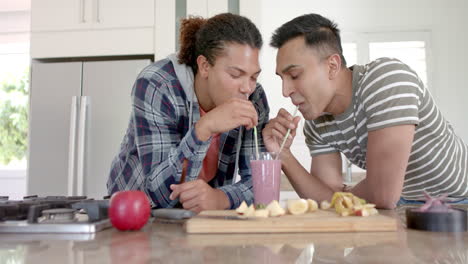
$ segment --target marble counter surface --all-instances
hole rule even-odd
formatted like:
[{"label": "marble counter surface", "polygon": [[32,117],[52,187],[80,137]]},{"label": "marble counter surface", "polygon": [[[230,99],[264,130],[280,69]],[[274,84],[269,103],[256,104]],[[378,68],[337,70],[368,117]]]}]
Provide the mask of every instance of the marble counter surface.
[{"label": "marble counter surface", "polygon": [[404,227],[403,208],[395,211],[384,211],[383,213],[399,219],[399,228],[397,232],[322,233],[262,234],[185,234],[181,224],[153,221],[137,232],[120,232],[114,229],[110,229],[91,235],[34,235],[0,234],[0,263],[68,263],[72,264],[93,263],[135,264],[146,263],[399,263],[468,263],[468,233],[444,233],[409,230]]}]

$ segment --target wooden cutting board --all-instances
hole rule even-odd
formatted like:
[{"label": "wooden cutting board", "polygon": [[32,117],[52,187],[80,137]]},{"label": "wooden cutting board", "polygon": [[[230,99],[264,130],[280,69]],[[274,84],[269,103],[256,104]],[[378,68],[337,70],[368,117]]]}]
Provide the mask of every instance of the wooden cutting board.
[{"label": "wooden cutting board", "polygon": [[286,215],[278,217],[262,218],[243,220],[239,220],[208,218],[203,216],[222,216],[237,215],[234,210],[224,210],[219,211],[204,211],[197,216],[187,220],[184,227],[187,233],[285,233],[308,232],[348,232],[371,231],[393,231],[397,230],[397,219],[380,214],[367,217],[350,216],[342,217],[332,210],[319,210],[315,212],[301,215]]}]

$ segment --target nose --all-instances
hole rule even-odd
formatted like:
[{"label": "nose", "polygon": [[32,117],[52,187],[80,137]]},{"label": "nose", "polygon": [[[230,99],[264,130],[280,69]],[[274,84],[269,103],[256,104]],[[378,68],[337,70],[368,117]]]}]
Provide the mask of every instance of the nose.
[{"label": "nose", "polygon": [[284,80],[282,82],[282,88],[283,96],[286,97],[290,97],[293,92],[294,92],[294,88],[293,87],[288,81]]},{"label": "nose", "polygon": [[254,91],[255,87],[255,83],[254,85],[251,84],[249,80],[248,80],[241,82],[240,91],[241,93],[250,95]]}]

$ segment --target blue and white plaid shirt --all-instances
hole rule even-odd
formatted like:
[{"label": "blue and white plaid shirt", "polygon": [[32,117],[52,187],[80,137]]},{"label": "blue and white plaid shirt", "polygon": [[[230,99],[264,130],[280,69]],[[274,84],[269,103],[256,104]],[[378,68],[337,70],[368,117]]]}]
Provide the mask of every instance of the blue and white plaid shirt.
[{"label": "blue and white plaid shirt", "polygon": [[[153,208],[167,208],[174,207],[179,201],[168,199],[171,192],[169,185],[180,183],[184,160],[187,160],[188,167],[185,181],[192,181],[197,179],[211,139],[205,142],[198,140],[195,134],[194,125],[200,118],[199,107],[197,102],[190,103],[191,99],[182,86],[177,75],[172,61],[168,58],[150,64],[139,75],[132,90],[132,113],[127,131],[120,148],[119,153],[112,162],[110,175],[107,184],[109,194],[123,190],[140,190],[145,192],[150,198]],[[254,144],[253,129],[249,130],[237,128],[220,135],[220,144],[217,174],[208,184],[213,187],[222,190],[230,200],[231,208],[237,208],[243,200],[249,203],[253,202],[251,171],[249,160],[254,151]],[[261,85],[257,84],[255,91],[248,99],[253,102],[259,117],[258,131],[262,131],[269,118],[269,108],[266,96]],[[239,131],[242,132],[238,166],[241,180],[233,184]],[[264,143],[259,132],[259,147],[264,151]],[[192,125],[190,125],[190,106],[192,106]]]}]

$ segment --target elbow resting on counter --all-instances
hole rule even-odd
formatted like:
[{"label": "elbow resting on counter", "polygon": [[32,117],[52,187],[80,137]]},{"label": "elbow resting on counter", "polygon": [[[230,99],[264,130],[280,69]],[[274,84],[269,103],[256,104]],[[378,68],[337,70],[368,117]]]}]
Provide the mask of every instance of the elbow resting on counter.
[{"label": "elbow resting on counter", "polygon": [[371,202],[375,204],[378,209],[395,209],[400,198],[400,195],[393,195],[389,193],[381,193],[379,194],[375,194],[373,195],[374,199],[373,198]]}]

